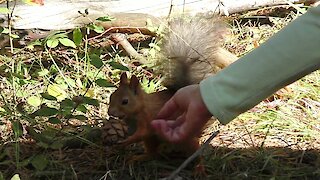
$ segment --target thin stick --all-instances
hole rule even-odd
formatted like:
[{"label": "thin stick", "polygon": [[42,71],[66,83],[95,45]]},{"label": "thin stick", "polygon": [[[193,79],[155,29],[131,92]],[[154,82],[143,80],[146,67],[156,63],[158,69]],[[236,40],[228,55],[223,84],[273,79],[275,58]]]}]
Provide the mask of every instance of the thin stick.
[{"label": "thin stick", "polygon": [[127,40],[125,35],[121,33],[113,33],[111,36],[112,40],[121,45],[124,50],[129,54],[129,56],[133,57],[133,58],[138,60],[141,64],[146,64],[147,62],[147,60],[134,49],[131,44]]},{"label": "thin stick", "polygon": [[214,132],[205,142],[201,147],[188,158],[172,173],[171,173],[169,177],[165,178],[165,180],[172,180],[178,175],[180,171],[184,169],[187,165],[197,157],[203,152],[204,148],[206,148],[210,142],[211,142],[213,138],[217,136],[219,132],[219,130],[218,130]]},{"label": "thin stick", "polygon": [[[114,30],[120,31],[124,29],[124,30],[128,29],[131,30],[132,34],[133,32],[138,33],[140,33],[141,34],[155,36],[156,34],[152,32],[151,32],[145,27],[132,27],[122,26],[124,27],[120,26],[121,27],[116,26],[118,27],[111,27],[106,30],[102,33],[96,36],[89,38],[88,41],[89,41],[99,38],[103,36],[107,33],[112,32]],[[142,33],[142,29],[145,32],[143,33]]]}]

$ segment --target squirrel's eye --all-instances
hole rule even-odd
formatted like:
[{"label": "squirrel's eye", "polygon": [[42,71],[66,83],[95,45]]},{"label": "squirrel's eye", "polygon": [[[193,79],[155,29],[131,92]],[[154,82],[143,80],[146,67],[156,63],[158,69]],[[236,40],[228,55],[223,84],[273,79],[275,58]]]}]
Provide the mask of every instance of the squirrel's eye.
[{"label": "squirrel's eye", "polygon": [[122,101],[122,105],[124,105],[128,104],[128,99],[123,99]]}]

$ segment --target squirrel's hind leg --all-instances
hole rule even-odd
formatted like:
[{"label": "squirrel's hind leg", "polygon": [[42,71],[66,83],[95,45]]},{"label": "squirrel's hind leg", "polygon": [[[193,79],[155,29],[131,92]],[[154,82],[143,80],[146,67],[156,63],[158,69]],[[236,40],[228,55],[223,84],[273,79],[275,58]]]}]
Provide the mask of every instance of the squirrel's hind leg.
[{"label": "squirrel's hind leg", "polygon": [[154,159],[158,157],[158,148],[160,143],[156,137],[152,136],[150,137],[148,137],[144,138],[143,143],[144,141],[144,154],[136,155],[133,156],[128,159],[128,163],[132,163],[142,161],[146,161]]},{"label": "squirrel's hind leg", "polygon": [[160,143],[159,139],[155,136],[151,136],[144,139],[144,147],[145,153],[155,157],[158,156],[159,149]]}]

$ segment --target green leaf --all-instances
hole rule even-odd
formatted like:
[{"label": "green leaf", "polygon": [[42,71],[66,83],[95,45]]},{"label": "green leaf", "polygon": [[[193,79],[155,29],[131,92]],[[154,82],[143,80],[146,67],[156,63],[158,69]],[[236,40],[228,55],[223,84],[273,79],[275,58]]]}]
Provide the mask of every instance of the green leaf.
[{"label": "green leaf", "polygon": [[96,24],[92,24],[88,26],[89,28],[98,33],[103,33],[104,31],[104,30],[103,26],[95,25]]},{"label": "green leaf", "polygon": [[10,12],[8,8],[1,7],[0,10],[0,14],[9,14]]},{"label": "green leaf", "polygon": [[41,95],[44,99],[56,101],[58,99],[56,97],[52,96],[47,93],[41,93]]},{"label": "green leaf", "polygon": [[18,137],[20,137],[23,133],[22,124],[18,121],[13,121],[13,128],[12,126],[15,135]]},{"label": "green leaf", "polygon": [[13,180],[20,180],[20,178],[19,174],[17,174],[13,175],[14,176],[10,179]]},{"label": "green leaf", "polygon": [[52,133],[51,134],[47,132],[48,130],[43,129],[41,133],[37,131],[35,131],[35,129],[31,126],[29,126],[28,130],[28,134],[30,134],[33,139],[37,141],[37,146],[43,147],[44,148],[48,148],[48,143],[51,143],[53,138],[56,135]]},{"label": "green leaf", "polygon": [[94,82],[101,87],[116,87],[114,85],[105,79],[100,79],[102,78],[98,79]]},{"label": "green leaf", "polygon": [[59,40],[57,39],[48,39],[46,43],[46,45],[50,48],[54,48],[58,46],[59,42]]},{"label": "green leaf", "polygon": [[65,116],[65,118],[69,118],[68,117],[66,117],[71,115],[74,108],[75,104],[72,100],[68,99],[63,100],[60,104],[60,111],[63,116]]},{"label": "green leaf", "polygon": [[14,39],[18,39],[19,37],[19,35],[13,34],[11,34],[10,37]]},{"label": "green leaf", "polygon": [[40,155],[36,155],[31,161],[32,166],[34,166],[37,170],[41,171],[45,169],[47,167],[48,163],[48,161],[47,156],[46,156],[42,154],[38,154]]},{"label": "green leaf", "polygon": [[63,84],[61,83],[65,84],[65,82],[68,82],[66,83],[70,85],[70,86],[75,88],[76,86],[77,88],[75,80],[68,76],[67,76],[63,79],[65,80],[60,83]]},{"label": "green leaf", "polygon": [[108,16],[103,16],[98,18],[95,20],[105,22],[115,20],[115,18]]},{"label": "green leaf", "polygon": [[27,103],[32,106],[37,107],[41,105],[41,101],[40,97],[36,96],[32,96],[27,99]]},{"label": "green leaf", "polygon": [[47,92],[48,90],[48,94],[56,98],[60,101],[66,98],[67,97],[67,93],[61,88],[60,87],[59,85],[55,84],[50,84],[48,87]]},{"label": "green leaf", "polygon": [[28,49],[33,50],[34,48],[34,46],[41,46],[42,44],[39,39],[38,39],[34,41],[29,43],[27,46]]},{"label": "green leaf", "polygon": [[80,104],[82,105],[77,105],[79,106],[75,109],[83,113],[86,113],[87,111],[87,109],[84,105]]},{"label": "green leaf", "polygon": [[87,120],[87,117],[83,115],[74,115],[73,118],[84,121],[85,120]]},{"label": "green leaf", "polygon": [[43,116],[47,117],[55,115],[59,112],[58,111],[57,109],[44,106],[45,107],[42,107],[35,112],[33,113],[37,116]]},{"label": "green leaf", "polygon": [[49,122],[53,124],[60,124],[61,123],[60,119],[59,119],[55,117],[51,117],[48,119],[48,123]]},{"label": "green leaf", "polygon": [[0,112],[6,112],[6,110],[4,108],[0,107]]},{"label": "green leaf", "polygon": [[73,30],[73,40],[76,45],[79,46],[82,41],[83,36],[81,30],[78,28],[77,28]]},{"label": "green leaf", "polygon": [[49,74],[49,70],[47,69],[42,69],[41,71],[37,72],[40,77],[41,77],[45,76]]},{"label": "green leaf", "polygon": [[96,54],[91,54],[90,57],[90,63],[94,66],[99,69],[100,68],[103,66],[103,62],[100,57]]},{"label": "green leaf", "polygon": [[47,37],[47,39],[55,39],[68,38],[67,33],[64,31],[56,31],[54,32]]},{"label": "green leaf", "polygon": [[9,34],[9,29],[4,27],[2,33],[7,34]]},{"label": "green leaf", "polygon": [[4,28],[2,27],[0,27],[0,32],[1,34],[4,30]]},{"label": "green leaf", "polygon": [[129,71],[129,69],[125,66],[124,66],[121,64],[114,61],[110,61],[112,62],[109,62],[110,66],[114,68],[115,69],[117,69],[125,71]]},{"label": "green leaf", "polygon": [[73,109],[75,103],[70,99],[66,99],[62,101],[61,100],[60,107],[60,108],[65,109]]},{"label": "green leaf", "polygon": [[86,104],[96,106],[96,107],[99,106],[99,101],[96,99],[95,99],[88,97],[84,97],[83,103],[84,102]]},{"label": "green leaf", "polygon": [[76,48],[76,47],[75,43],[71,40],[67,38],[60,38],[58,39],[60,43],[67,47],[69,47]]}]

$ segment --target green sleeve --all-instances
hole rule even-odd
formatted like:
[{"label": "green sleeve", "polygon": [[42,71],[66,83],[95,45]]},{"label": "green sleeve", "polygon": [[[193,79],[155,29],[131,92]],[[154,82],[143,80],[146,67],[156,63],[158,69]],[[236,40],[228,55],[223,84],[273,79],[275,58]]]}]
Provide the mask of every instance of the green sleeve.
[{"label": "green sleeve", "polygon": [[200,89],[202,97],[208,109],[221,123],[226,124],[242,113],[250,109],[269,96],[281,88],[320,68],[320,6],[309,9],[309,11],[292,22],[256,49],[241,58],[215,75],[203,80],[200,84]]}]

